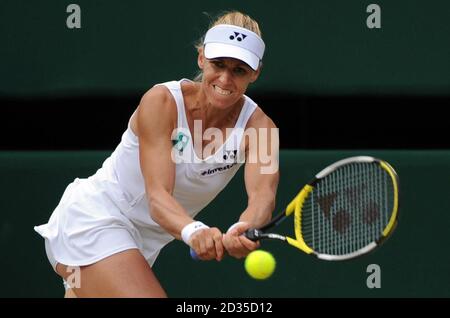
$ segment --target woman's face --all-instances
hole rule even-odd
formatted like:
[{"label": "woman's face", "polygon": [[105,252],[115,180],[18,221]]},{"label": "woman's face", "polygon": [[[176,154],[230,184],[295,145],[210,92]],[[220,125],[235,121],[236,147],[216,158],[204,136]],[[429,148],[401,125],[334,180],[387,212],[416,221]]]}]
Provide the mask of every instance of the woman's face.
[{"label": "woman's face", "polygon": [[199,66],[203,71],[202,87],[210,103],[216,107],[222,108],[226,108],[231,106],[238,102],[247,89],[248,85],[256,80],[259,74],[259,70],[255,71],[252,69],[245,63],[239,60],[231,58],[226,58],[206,59],[200,51],[198,62]]}]

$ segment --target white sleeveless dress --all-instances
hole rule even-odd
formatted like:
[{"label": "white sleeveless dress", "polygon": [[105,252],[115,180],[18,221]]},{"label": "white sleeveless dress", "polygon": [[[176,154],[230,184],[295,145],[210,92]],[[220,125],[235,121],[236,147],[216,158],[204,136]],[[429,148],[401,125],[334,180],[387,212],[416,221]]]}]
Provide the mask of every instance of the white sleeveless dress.
[{"label": "white sleeveless dress", "polygon": [[[148,262],[152,266],[162,247],[174,239],[151,218],[139,161],[139,146],[138,139],[128,125],[117,148],[94,175],[85,179],[75,179],[66,189],[58,205],[52,214],[47,224],[36,226],[35,230],[45,238],[47,255],[54,269],[58,263],[73,266],[82,266],[94,263],[115,253],[137,247]],[[245,155],[240,147],[246,123],[258,106],[245,95],[245,102],[232,133],[214,155],[202,160],[197,157],[193,149],[193,140],[189,129],[181,87],[183,80],[159,84],[168,88],[176,102],[178,115],[177,128],[172,137],[174,146],[172,155],[176,163],[176,175],[173,196],[187,211],[193,217],[211,202],[233,177],[244,161]]]}]

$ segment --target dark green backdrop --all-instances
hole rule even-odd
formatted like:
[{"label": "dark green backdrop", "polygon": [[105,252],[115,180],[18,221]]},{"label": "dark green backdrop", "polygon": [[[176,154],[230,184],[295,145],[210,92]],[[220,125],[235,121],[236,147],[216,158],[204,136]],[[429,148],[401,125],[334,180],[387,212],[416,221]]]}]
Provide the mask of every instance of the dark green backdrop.
[{"label": "dark green backdrop", "polygon": [[[29,141],[46,140],[54,149],[72,133],[80,148],[83,130],[87,139],[95,133],[98,139],[105,121],[102,107],[114,108],[117,120],[125,106],[100,99],[60,102],[79,95],[116,97],[139,96],[155,83],[193,76],[197,70],[194,43],[206,30],[209,21],[202,11],[214,15],[226,9],[242,10],[260,21],[267,48],[262,76],[251,88],[250,96],[269,96],[272,113],[278,116],[283,138],[308,139],[308,134],[319,134],[315,141],[303,143],[311,147],[320,145],[321,131],[333,132],[336,136],[332,142],[353,146],[352,141],[370,139],[368,146],[374,145],[375,136],[386,136],[375,143],[379,149],[401,144],[390,139],[410,139],[423,147],[445,138],[445,118],[437,107],[430,108],[429,96],[448,96],[450,89],[450,22],[450,2],[446,0],[427,2],[422,0],[376,1],[381,7],[382,29],[372,31],[366,27],[366,7],[374,1],[364,0],[333,1],[271,0],[161,1],[156,5],[153,1],[80,0],[82,29],[69,31],[66,26],[66,7],[74,1],[49,0],[34,2],[22,0],[1,0],[0,5],[0,117],[3,121],[1,137],[20,147],[24,144],[30,149],[50,149],[29,146]],[[281,153],[281,180],[277,204],[278,209],[283,208],[304,182],[325,165],[347,156],[358,154],[376,155],[390,161],[398,170],[401,180],[401,216],[398,229],[386,245],[374,253],[352,262],[332,263],[320,261],[276,243],[264,243],[262,247],[273,252],[278,261],[278,269],[269,280],[262,282],[252,281],[243,271],[243,262],[229,258],[220,263],[191,261],[185,245],[176,241],[163,251],[155,266],[159,278],[171,297],[449,297],[450,276],[448,269],[450,258],[448,251],[450,220],[450,151],[285,151]],[[58,297],[63,295],[61,281],[53,272],[46,260],[43,241],[33,230],[33,226],[45,222],[56,205],[66,185],[76,177],[86,177],[95,172],[109,152],[12,152],[0,151],[0,247],[3,253],[0,259],[1,278],[0,297]],[[215,224],[225,229],[238,218],[246,200],[241,173],[200,217],[208,224]],[[413,103],[428,113],[417,115],[409,112],[406,118],[396,99],[376,103],[361,99],[361,110],[354,101],[350,113],[347,101],[337,105],[348,112],[327,112],[323,106],[337,108],[336,96],[391,96],[411,96],[401,105],[408,106]],[[381,265],[382,289],[370,291],[366,286],[368,264]],[[298,106],[307,104],[306,97],[326,97],[305,111]],[[89,107],[98,119],[94,129],[85,122]],[[361,128],[371,117],[378,130]],[[275,96],[304,96],[304,98],[279,101]],[[358,117],[358,127],[347,119],[352,115]],[[53,106],[58,109],[56,121],[51,116]],[[340,116],[348,122],[337,120],[333,127],[329,122]],[[111,120],[110,127],[122,127],[115,120]],[[414,100],[416,95],[425,95],[425,99]],[[10,100],[30,102],[8,104]],[[17,136],[25,132],[24,142]],[[349,134],[338,135],[345,128]],[[399,114],[394,121],[389,115]],[[324,113],[329,117],[317,120]]]},{"label": "dark green backdrop", "polygon": [[[282,209],[305,182],[326,165],[344,157],[362,154],[373,155],[386,159],[396,168],[401,180],[401,214],[398,228],[392,237],[378,251],[353,261],[332,263],[320,261],[277,242],[264,242],[262,247],[272,252],[279,263],[274,275],[268,281],[255,281],[248,277],[243,268],[243,261],[227,258],[222,262],[196,262],[190,259],[187,246],[178,241],[169,244],[159,257],[154,269],[171,297],[450,297],[450,275],[448,268],[450,257],[448,251],[450,220],[450,202],[449,198],[450,178],[450,151],[281,151],[281,180],[277,201],[277,209]],[[109,153],[105,152],[0,152],[0,191],[1,195],[0,206],[2,217],[0,224],[1,274],[0,297],[59,297],[63,295],[62,281],[54,273],[46,259],[43,240],[33,229],[34,225],[45,223],[67,184],[77,177],[86,177],[94,173]],[[216,225],[225,230],[228,226],[236,221],[246,202],[241,170],[230,184],[209,207],[199,215],[199,219],[210,225]],[[366,287],[366,269],[369,264],[378,264],[381,268],[381,289],[371,290]],[[285,223],[283,229],[290,232],[292,225]]]},{"label": "dark green backdrop", "polygon": [[155,1],[81,0],[74,2],[81,6],[81,29],[67,29],[66,24],[66,7],[74,1],[49,0],[34,2],[19,0],[1,0],[0,5],[0,95],[13,96],[83,94],[142,93],[155,83],[193,76],[197,69],[193,44],[205,32],[209,22],[203,11],[215,15],[223,10],[236,9],[248,13],[260,22],[267,48],[262,78],[251,88],[258,91],[292,92],[304,94],[415,94],[447,94],[450,90],[450,43],[447,38],[450,33],[450,2],[446,0],[425,1],[421,0],[375,1],[381,8],[381,29],[368,29],[366,25],[366,7],[374,1],[365,0],[327,1],[283,0],[273,1],[243,0],[189,1]]}]

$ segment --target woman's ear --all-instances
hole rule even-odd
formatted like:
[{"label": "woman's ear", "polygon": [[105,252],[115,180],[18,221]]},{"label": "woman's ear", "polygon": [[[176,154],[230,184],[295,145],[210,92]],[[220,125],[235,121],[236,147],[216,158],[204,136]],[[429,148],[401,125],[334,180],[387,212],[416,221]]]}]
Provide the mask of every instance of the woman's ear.
[{"label": "woman's ear", "polygon": [[203,52],[203,47],[200,47],[198,50],[198,62],[197,60],[199,68],[203,70],[205,58]]}]

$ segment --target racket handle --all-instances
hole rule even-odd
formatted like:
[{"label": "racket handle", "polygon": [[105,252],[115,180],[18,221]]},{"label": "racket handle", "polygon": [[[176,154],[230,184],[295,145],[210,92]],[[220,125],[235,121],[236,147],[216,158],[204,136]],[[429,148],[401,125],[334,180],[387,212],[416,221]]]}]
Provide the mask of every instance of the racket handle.
[{"label": "racket handle", "polygon": [[[261,233],[261,231],[257,229],[248,229],[244,234],[248,239],[256,242],[262,238],[260,235]],[[200,260],[200,259],[196,253],[191,247],[190,249],[190,255],[192,259],[197,261]]]},{"label": "racket handle", "polygon": [[198,256],[195,251],[195,249],[194,251],[191,247],[190,249],[190,255],[192,259],[197,261],[200,260]]},{"label": "racket handle", "polygon": [[248,229],[244,234],[249,240],[253,241],[257,241],[262,238],[260,236],[260,231],[257,229]]}]

